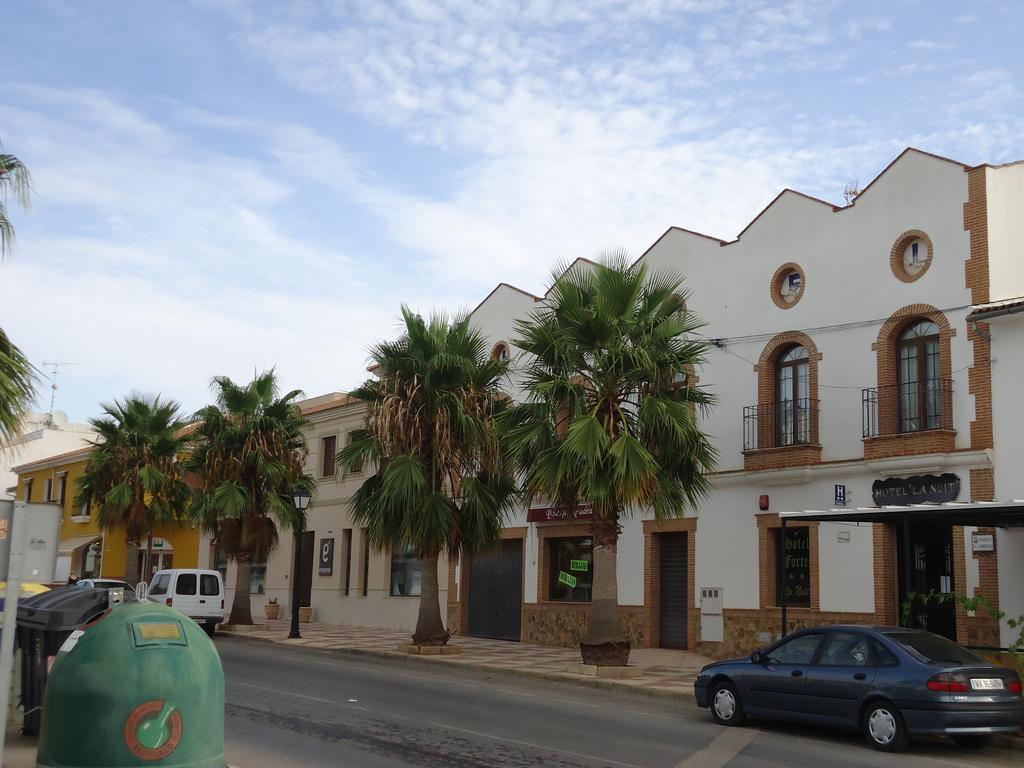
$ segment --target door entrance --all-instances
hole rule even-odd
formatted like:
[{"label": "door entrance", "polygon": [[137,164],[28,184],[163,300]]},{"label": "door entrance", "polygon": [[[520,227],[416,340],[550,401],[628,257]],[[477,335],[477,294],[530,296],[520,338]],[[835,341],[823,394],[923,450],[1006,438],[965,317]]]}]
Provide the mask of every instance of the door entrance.
[{"label": "door entrance", "polygon": [[[951,600],[937,601],[934,595],[955,593],[952,526],[930,523],[909,526],[909,550],[904,545],[904,532],[902,528],[897,528],[900,594],[899,612],[902,620],[908,597],[912,597],[908,625],[956,640],[955,603]],[[909,571],[909,586],[905,583],[907,570],[905,559],[908,553],[910,558]]]},{"label": "door entrance", "polygon": [[311,593],[314,562],[316,558],[315,545],[315,531],[304,531],[302,535],[298,580],[299,606],[304,607],[311,606]]},{"label": "door entrance", "polygon": [[664,648],[686,649],[687,645],[688,583],[688,550],[686,533],[659,534],[660,572],[660,646]]},{"label": "door entrance", "polygon": [[522,571],[523,543],[521,539],[503,540],[496,550],[473,557],[470,568],[469,611],[469,634],[473,636],[516,641],[521,640],[521,620],[523,575]]}]

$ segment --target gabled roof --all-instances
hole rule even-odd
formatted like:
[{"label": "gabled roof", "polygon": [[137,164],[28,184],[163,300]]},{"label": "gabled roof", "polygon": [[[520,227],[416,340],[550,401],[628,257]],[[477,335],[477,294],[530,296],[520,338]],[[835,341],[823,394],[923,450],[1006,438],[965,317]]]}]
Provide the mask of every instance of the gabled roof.
[{"label": "gabled roof", "polygon": [[[757,214],[753,217],[734,239],[729,241],[692,230],[676,226],[669,227],[662,235],[637,258],[635,263],[643,259],[662,240],[674,230],[716,242],[721,246],[727,246],[736,242],[763,216],[785,196],[794,195],[827,207],[831,213],[837,213],[855,207],[858,199],[862,196],[906,155],[913,153],[958,166],[965,171],[971,170],[973,166],[933,153],[911,147],[907,147],[867,184],[848,205],[839,205],[791,188],[785,188]],[[501,282],[477,306],[473,312],[480,308],[498,289],[504,286],[530,297],[535,301],[540,301],[544,297],[539,297],[513,285]],[[582,257],[575,260],[565,269],[562,274],[578,262],[595,263]]]}]

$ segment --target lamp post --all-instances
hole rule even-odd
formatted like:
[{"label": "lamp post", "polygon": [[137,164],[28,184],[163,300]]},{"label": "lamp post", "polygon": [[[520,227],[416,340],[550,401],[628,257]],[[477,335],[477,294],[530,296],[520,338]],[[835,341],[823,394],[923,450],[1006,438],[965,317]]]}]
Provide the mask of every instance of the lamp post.
[{"label": "lamp post", "polygon": [[299,575],[301,567],[301,556],[302,538],[306,513],[311,500],[311,494],[304,489],[298,488],[293,493],[293,501],[297,514],[297,518],[294,527],[295,549],[292,584],[291,626],[288,639],[296,639],[301,638],[299,627]]}]

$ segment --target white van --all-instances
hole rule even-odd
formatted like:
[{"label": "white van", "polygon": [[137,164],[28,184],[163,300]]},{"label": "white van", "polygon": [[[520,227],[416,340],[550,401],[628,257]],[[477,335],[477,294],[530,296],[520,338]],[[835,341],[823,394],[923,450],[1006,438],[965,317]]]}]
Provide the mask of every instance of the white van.
[{"label": "white van", "polygon": [[215,570],[187,569],[161,570],[154,574],[147,591],[147,600],[174,607],[204,627],[212,635],[216,625],[224,621],[224,585],[220,572]]}]

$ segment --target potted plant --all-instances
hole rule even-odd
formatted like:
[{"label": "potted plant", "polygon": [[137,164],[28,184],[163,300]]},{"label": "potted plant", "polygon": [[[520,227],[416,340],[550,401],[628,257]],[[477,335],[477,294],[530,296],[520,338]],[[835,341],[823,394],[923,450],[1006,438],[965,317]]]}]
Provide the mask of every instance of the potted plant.
[{"label": "potted plant", "polygon": [[265,615],[267,620],[275,620],[279,618],[280,610],[280,606],[276,597],[271,597],[265,605]]},{"label": "potted plant", "polygon": [[300,606],[299,611],[299,619],[300,623],[310,623],[312,616],[312,606]]}]

